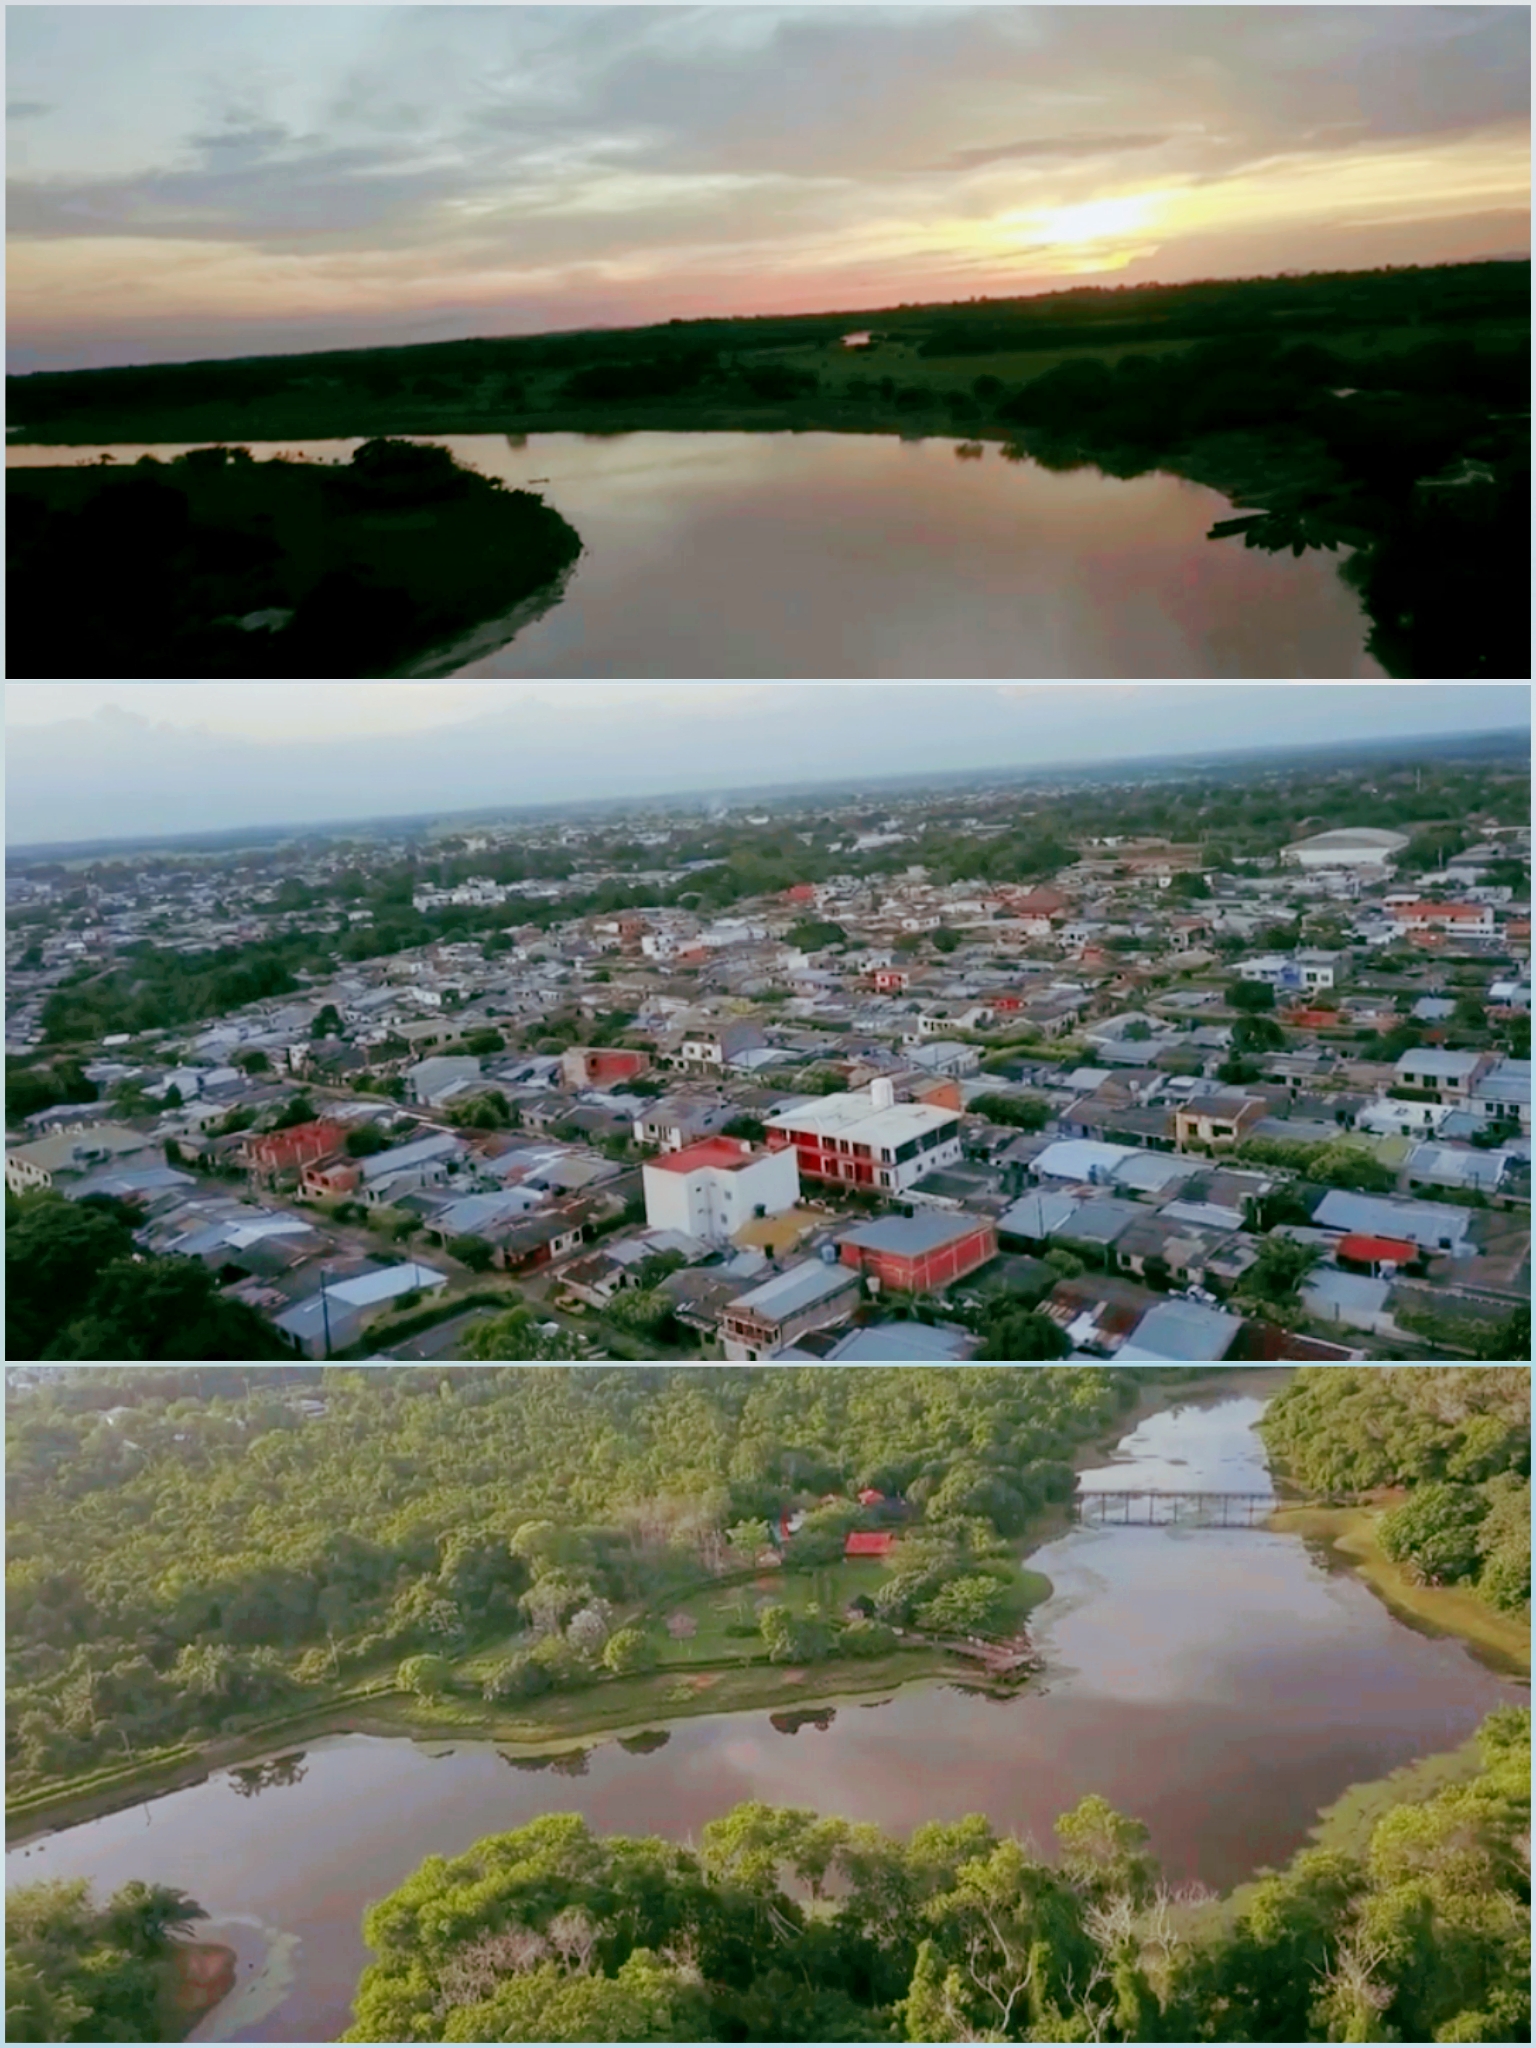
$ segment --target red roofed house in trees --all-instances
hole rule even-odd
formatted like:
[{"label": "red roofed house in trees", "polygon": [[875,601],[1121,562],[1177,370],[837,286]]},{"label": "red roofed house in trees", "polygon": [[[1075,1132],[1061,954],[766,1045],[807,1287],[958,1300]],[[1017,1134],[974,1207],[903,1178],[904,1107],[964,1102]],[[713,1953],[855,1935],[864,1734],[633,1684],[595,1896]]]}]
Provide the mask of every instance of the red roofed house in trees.
[{"label": "red roofed house in trees", "polygon": [[851,1531],[845,1540],[845,1558],[886,1558],[894,1545],[894,1535],[888,1531]]}]

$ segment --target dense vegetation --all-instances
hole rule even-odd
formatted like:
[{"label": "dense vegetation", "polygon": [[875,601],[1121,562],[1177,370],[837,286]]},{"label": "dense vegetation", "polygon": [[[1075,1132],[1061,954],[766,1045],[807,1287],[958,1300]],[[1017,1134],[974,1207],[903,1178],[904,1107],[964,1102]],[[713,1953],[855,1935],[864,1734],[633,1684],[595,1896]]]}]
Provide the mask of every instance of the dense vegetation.
[{"label": "dense vegetation", "polygon": [[99,466],[13,470],[7,476],[7,666],[9,674],[235,677],[387,675],[552,583],[580,551],[575,531],[537,496],[459,468],[444,448],[373,439],[357,449],[346,467],[280,459],[256,464],[244,448],[202,447],[165,463],[145,455],[128,471]]},{"label": "dense vegetation", "polygon": [[195,1258],[142,1255],[133,1240],[139,1213],[120,1201],[92,1197],[76,1202],[49,1190],[16,1197],[6,1190],[5,1323],[7,1356],[13,1360],[271,1358],[287,1355],[278,1338],[251,1308],[221,1296],[217,1278]]},{"label": "dense vegetation", "polygon": [[375,1959],[363,1973],[347,2040],[1242,2041],[1517,2041],[1529,2039],[1529,1712],[1505,1707],[1483,1724],[1477,1777],[1381,1817],[1362,1856],[1312,1849],[1247,1890],[1228,1919],[1173,1896],[1146,1849],[1147,1829],[1091,1795],[1056,1822],[1057,1857],[995,1833],[982,1815],[922,1827],[904,1844],[867,1824],[749,1803],[706,1824],[695,1851],[654,1838],[594,1837],[580,1816],[552,1814],[451,1857],[433,1856],[363,1920]]},{"label": "dense vegetation", "polygon": [[6,2039],[33,2042],[131,2042],[167,2040],[166,1966],[174,1951],[174,1936],[208,1915],[181,1890],[131,1879],[98,1906],[85,1879],[37,1882],[6,1891]]},{"label": "dense vegetation", "polygon": [[1197,344],[1176,356],[1126,355],[1113,368],[1099,358],[1061,365],[1003,402],[1000,416],[1023,427],[1030,452],[1053,467],[1089,459],[1120,476],[1166,466],[1216,480],[1243,504],[1265,509],[1216,523],[1211,539],[1243,534],[1247,545],[1266,550],[1353,547],[1344,571],[1374,620],[1368,648],[1391,674],[1415,676],[1521,676],[1529,673],[1528,569],[1530,549],[1529,347],[1517,342],[1481,350],[1470,341],[1433,341],[1366,362],[1349,362],[1329,348],[1246,335]]},{"label": "dense vegetation", "polygon": [[[977,357],[1225,337],[1283,337],[1443,329],[1466,334],[1487,325],[1529,330],[1529,264],[1489,262],[1428,268],[1107,288],[1087,286],[1022,298],[889,308],[881,311],[674,321],[651,328],[476,339],[369,350],[27,374],[7,379],[7,415],[31,441],[301,437],[316,434],[425,433],[534,423],[539,413],[564,405],[652,404],[741,388],[764,402],[802,395],[805,376],[784,378],[783,351],[821,350],[861,369],[901,348],[924,360],[974,362]],[[875,332],[875,349],[850,356],[839,344],[849,328]]]},{"label": "dense vegetation", "polygon": [[1381,1517],[1381,1548],[1424,1584],[1469,1586],[1500,1611],[1517,1612],[1529,1605],[1531,1560],[1530,1375],[1528,1368],[1438,1368],[1304,1369],[1268,1407],[1260,1427],[1266,1444],[1294,1480],[1309,1491],[1335,1495],[1405,1487],[1408,1497]]},{"label": "dense vegetation", "polygon": [[[840,1556],[851,1498],[867,1487],[904,1499],[926,1546],[917,1580],[893,1588],[888,1614],[899,1620],[933,1599],[1000,1538],[1016,1538],[1045,1502],[1069,1491],[1071,1450],[1110,1423],[1153,1369],[1053,1368],[1038,1370],[473,1369],[99,1371],[62,1375],[10,1400],[7,1431],[8,1774],[13,1788],[71,1775],[146,1747],[222,1730],[321,1695],[341,1677],[526,1633],[527,1648],[552,1635],[564,1647],[574,1618],[600,1601],[613,1611],[708,1581],[745,1525],[748,1554],[784,1507],[839,1495],[844,1511],[811,1521],[792,1546],[791,1566]],[[306,1419],[296,1395],[321,1395],[327,1412]]]}]

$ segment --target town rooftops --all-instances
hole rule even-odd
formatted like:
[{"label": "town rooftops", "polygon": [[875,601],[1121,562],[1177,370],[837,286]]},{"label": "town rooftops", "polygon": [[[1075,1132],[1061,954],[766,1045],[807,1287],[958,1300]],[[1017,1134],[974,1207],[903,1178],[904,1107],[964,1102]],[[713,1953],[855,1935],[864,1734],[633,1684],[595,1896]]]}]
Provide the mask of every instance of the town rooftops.
[{"label": "town rooftops", "polygon": [[663,1153],[645,1162],[648,1169],[685,1174],[708,1168],[724,1171],[736,1171],[746,1167],[762,1156],[746,1141],[720,1137],[708,1137],[675,1151]]},{"label": "town rooftops", "polygon": [[1350,1233],[1341,1238],[1336,1247],[1338,1256],[1360,1263],[1373,1263],[1387,1261],[1402,1263],[1411,1262],[1419,1255],[1419,1246],[1410,1240],[1359,1233]]},{"label": "town rooftops", "polygon": [[1447,922],[1468,922],[1482,924],[1492,916],[1489,907],[1482,904],[1426,901],[1396,902],[1389,905],[1389,915],[1400,920],[1419,917],[1432,917]]},{"label": "town rooftops", "polygon": [[1288,854],[1298,854],[1304,849],[1313,854],[1376,854],[1384,858],[1408,845],[1408,834],[1382,828],[1348,827],[1323,832],[1289,844],[1283,851]]},{"label": "town rooftops", "polygon": [[424,1137],[365,1158],[361,1162],[361,1178],[368,1181],[457,1152],[461,1141],[450,1132],[436,1132]]},{"label": "town rooftops", "polygon": [[766,1120],[769,1127],[791,1132],[806,1132],[824,1138],[848,1135],[857,1129],[859,1142],[895,1148],[909,1141],[943,1129],[958,1121],[958,1112],[914,1103],[877,1106],[866,1092],[832,1094]]},{"label": "town rooftops", "polygon": [[1044,1177],[1073,1182],[1107,1181],[1117,1167],[1134,1153],[1137,1148],[1087,1140],[1059,1140],[1049,1145],[1033,1161],[1034,1172]]},{"label": "town rooftops", "polygon": [[949,1325],[927,1325],[912,1321],[887,1323],[850,1332],[838,1340],[825,1355],[828,1362],[847,1363],[888,1363],[897,1362],[956,1363],[973,1356],[980,1340],[962,1327]]},{"label": "town rooftops", "polygon": [[985,1220],[966,1213],[930,1213],[908,1217],[894,1216],[883,1217],[844,1233],[841,1242],[853,1244],[863,1249],[906,1257],[916,1257],[973,1234],[984,1226]]},{"label": "town rooftops", "polygon": [[757,1287],[729,1304],[734,1311],[749,1313],[769,1322],[779,1321],[858,1284],[848,1268],[840,1264],[830,1265],[818,1260],[807,1260]]},{"label": "town rooftops", "polygon": [[1467,1210],[1446,1204],[1407,1201],[1331,1189],[1313,1212],[1313,1223],[1321,1228],[1372,1235],[1408,1238],[1425,1249],[1444,1251],[1456,1255],[1472,1248],[1465,1243],[1470,1222]]},{"label": "town rooftops", "polygon": [[1418,1048],[1403,1053],[1395,1063],[1398,1074],[1422,1074],[1453,1080],[1467,1080],[1486,1059],[1485,1053],[1454,1051],[1443,1048]]},{"label": "town rooftops", "polygon": [[448,1275],[412,1261],[398,1266],[358,1275],[330,1286],[326,1290],[329,1298],[356,1308],[370,1306],[408,1291],[430,1289],[446,1285]]},{"label": "town rooftops", "polygon": [[98,1159],[148,1148],[150,1142],[146,1136],[120,1125],[104,1123],[48,1137],[11,1149],[5,1157],[22,1159],[46,1172],[53,1173],[83,1166]]},{"label": "town rooftops", "polygon": [[1120,1362],[1191,1362],[1220,1360],[1228,1354],[1241,1326],[1241,1318],[1193,1301],[1166,1299],[1148,1311],[1117,1355]]}]

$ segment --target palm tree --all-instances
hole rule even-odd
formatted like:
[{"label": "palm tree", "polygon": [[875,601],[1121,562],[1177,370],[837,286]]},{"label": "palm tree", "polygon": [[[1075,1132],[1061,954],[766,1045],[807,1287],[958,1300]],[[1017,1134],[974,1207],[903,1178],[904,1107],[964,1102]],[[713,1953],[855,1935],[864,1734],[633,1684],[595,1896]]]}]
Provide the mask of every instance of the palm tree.
[{"label": "palm tree", "polygon": [[107,1912],[112,1932],[121,1943],[137,1954],[149,1956],[163,1953],[172,1935],[184,1931],[197,1921],[208,1918],[207,1911],[180,1888],[131,1879],[114,1893],[108,1903]]}]

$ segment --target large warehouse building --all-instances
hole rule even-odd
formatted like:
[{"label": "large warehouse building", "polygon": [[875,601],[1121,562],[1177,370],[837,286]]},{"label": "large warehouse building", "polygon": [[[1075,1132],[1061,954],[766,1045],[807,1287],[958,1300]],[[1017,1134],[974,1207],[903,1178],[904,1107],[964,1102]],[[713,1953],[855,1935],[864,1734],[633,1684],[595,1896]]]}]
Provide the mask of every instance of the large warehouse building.
[{"label": "large warehouse building", "polygon": [[1359,827],[1330,830],[1290,844],[1282,850],[1282,862],[1308,869],[1374,869],[1383,872],[1390,868],[1397,854],[1407,847],[1410,837],[1405,833],[1382,828]]}]

